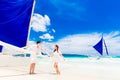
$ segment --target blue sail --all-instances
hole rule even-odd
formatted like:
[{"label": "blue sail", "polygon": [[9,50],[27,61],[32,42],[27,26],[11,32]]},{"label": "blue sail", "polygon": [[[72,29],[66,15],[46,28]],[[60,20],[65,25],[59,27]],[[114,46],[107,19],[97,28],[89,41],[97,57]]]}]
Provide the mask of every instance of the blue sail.
[{"label": "blue sail", "polygon": [[18,47],[24,47],[26,45],[27,37],[28,37],[29,25],[32,12],[32,9],[34,0],[0,0],[0,41],[1,41],[14,45]]},{"label": "blue sail", "polygon": [[101,38],[101,40],[94,46],[92,47],[95,48],[96,52],[97,50],[102,56],[103,54],[103,38]]},{"label": "blue sail", "polygon": [[103,35],[102,33],[102,38],[101,39],[97,44],[92,47],[97,51],[102,55],[103,55],[103,46],[105,46],[105,50],[107,55],[109,55],[108,52],[107,46],[104,39],[103,40]]},{"label": "blue sail", "polygon": [[3,46],[1,44],[0,46],[0,52],[2,52],[2,50]]}]

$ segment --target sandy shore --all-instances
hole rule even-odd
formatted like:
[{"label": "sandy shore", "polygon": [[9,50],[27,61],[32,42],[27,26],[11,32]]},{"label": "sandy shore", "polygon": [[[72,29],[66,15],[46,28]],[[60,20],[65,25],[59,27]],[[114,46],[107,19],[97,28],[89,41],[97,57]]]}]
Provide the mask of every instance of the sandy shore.
[{"label": "sandy shore", "polygon": [[100,60],[80,59],[80,61],[72,59],[66,59],[66,61],[65,62],[61,62],[60,66],[61,74],[62,75],[57,76],[53,68],[53,64],[51,60],[47,59],[42,59],[38,60],[35,71],[37,73],[33,75],[29,75],[29,58],[13,57],[12,56],[0,55],[0,80],[120,80],[120,75],[119,77],[120,71],[120,62],[116,62],[116,64],[114,60],[104,59],[103,61],[102,59]]}]

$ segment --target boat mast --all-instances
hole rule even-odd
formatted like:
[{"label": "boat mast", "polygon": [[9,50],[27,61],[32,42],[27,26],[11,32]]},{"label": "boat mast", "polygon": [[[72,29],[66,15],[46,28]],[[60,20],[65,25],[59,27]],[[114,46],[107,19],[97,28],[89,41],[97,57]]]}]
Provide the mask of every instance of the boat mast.
[{"label": "boat mast", "polygon": [[104,39],[103,40],[105,46],[106,54],[109,55],[108,52],[107,46]]},{"label": "boat mast", "polygon": [[[31,22],[31,18],[30,21],[29,25],[28,34],[26,43],[28,43],[25,45],[28,45],[29,38],[30,34],[31,26],[30,28]],[[32,14],[33,16],[35,6],[36,0],[34,0],[33,3],[32,7],[33,5],[32,10],[31,17],[32,19]]]}]

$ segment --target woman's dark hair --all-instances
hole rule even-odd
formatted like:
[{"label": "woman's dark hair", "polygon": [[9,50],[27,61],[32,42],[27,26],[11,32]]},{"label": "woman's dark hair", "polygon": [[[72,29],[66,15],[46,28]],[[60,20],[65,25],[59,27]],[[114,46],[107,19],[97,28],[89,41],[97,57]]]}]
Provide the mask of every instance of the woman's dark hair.
[{"label": "woman's dark hair", "polygon": [[36,44],[42,43],[41,42],[41,41],[37,41]]},{"label": "woman's dark hair", "polygon": [[54,49],[54,53],[55,51],[60,52],[58,51],[59,47],[58,45],[55,45],[56,49]]}]

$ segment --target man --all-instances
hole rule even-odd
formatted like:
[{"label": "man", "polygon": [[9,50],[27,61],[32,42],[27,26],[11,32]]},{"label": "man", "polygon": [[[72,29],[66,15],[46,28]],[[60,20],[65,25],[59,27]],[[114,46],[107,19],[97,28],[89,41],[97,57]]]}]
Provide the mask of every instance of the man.
[{"label": "man", "polygon": [[30,67],[30,74],[34,74],[35,67],[37,59],[36,57],[37,55],[41,55],[41,50],[42,50],[40,46],[42,44],[40,43],[42,42],[38,41],[35,43],[37,44],[31,47],[30,48],[30,52],[31,56],[30,54],[31,61],[30,64],[31,62]]}]

